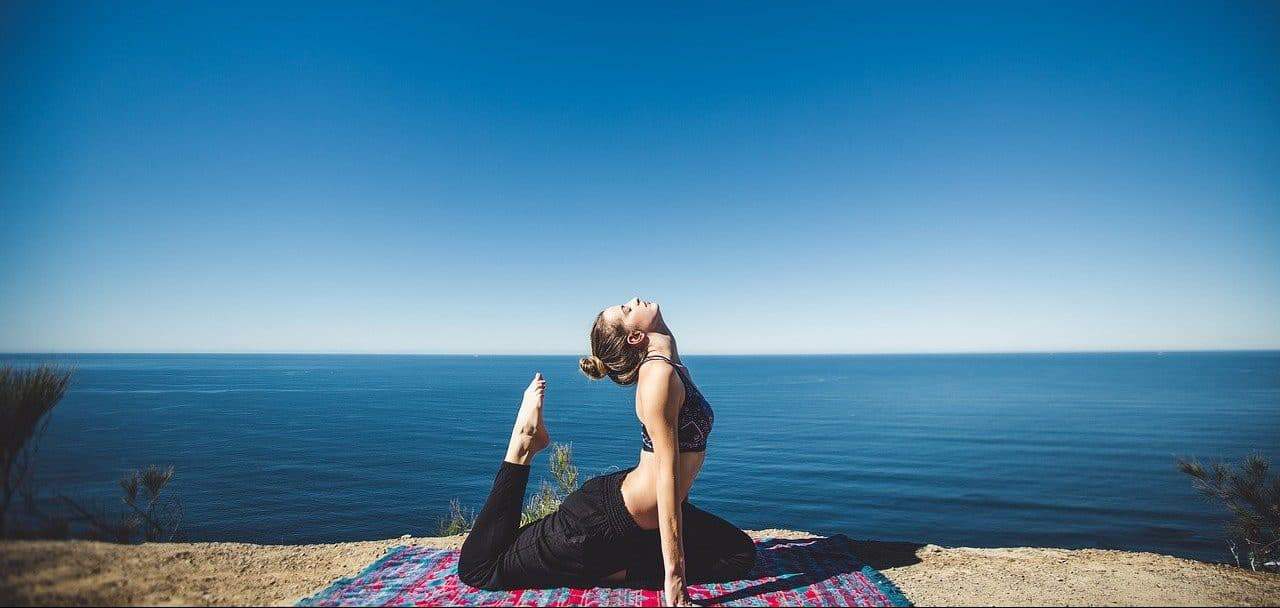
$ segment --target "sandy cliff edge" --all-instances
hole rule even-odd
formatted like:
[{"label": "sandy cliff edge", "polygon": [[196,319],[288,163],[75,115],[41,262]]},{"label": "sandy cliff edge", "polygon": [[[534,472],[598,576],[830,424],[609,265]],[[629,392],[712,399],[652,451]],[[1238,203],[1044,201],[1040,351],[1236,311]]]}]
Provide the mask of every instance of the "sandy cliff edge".
[{"label": "sandy cliff edge", "polygon": [[[0,541],[0,604],[39,605],[163,604],[288,605],[320,589],[337,578],[354,574],[393,545],[410,544],[449,548],[459,547],[463,535],[310,545],[258,545],[235,543],[161,543],[121,545],[84,541]],[[1280,575],[1249,572],[1238,568],[1149,553],[1089,549],[1011,548],[982,549],[857,540],[859,556],[883,571],[918,605],[1280,605]],[[801,538],[812,534],[785,530],[761,530],[750,535]]]}]

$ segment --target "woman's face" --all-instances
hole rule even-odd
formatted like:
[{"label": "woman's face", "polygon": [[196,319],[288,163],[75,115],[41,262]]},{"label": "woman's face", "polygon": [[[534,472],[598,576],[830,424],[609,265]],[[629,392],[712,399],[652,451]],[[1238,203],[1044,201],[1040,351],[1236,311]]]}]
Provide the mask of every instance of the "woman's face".
[{"label": "woman's face", "polygon": [[656,303],[634,298],[624,303],[607,308],[602,315],[608,323],[621,323],[628,332],[640,331],[645,333],[664,330],[665,326],[661,314],[660,306]]}]

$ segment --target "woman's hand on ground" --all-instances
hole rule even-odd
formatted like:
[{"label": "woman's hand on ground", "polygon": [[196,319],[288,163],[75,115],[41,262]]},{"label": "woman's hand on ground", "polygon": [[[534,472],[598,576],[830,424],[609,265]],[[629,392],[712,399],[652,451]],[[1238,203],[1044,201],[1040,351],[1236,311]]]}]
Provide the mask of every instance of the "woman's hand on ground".
[{"label": "woman's hand on ground", "polygon": [[[692,602],[685,591],[681,590],[678,594],[674,594],[670,591],[665,592],[668,599],[666,606],[683,607],[698,606]],[[669,598],[675,597],[674,601]]]},{"label": "woman's hand on ground", "polygon": [[689,598],[683,577],[676,577],[668,576],[664,586],[665,597],[667,606],[696,606]]}]

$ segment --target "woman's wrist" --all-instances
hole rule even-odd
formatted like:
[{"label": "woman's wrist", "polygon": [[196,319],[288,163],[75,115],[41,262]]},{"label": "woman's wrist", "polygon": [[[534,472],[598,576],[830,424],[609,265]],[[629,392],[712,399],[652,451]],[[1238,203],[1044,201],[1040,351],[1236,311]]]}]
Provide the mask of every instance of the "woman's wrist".
[{"label": "woman's wrist", "polygon": [[685,565],[682,559],[679,561],[669,565],[665,564],[665,576],[669,579],[674,577],[683,579],[685,570]]},{"label": "woman's wrist", "polygon": [[683,572],[668,572],[665,577],[664,586],[668,592],[680,594],[684,592],[686,585],[685,577]]}]

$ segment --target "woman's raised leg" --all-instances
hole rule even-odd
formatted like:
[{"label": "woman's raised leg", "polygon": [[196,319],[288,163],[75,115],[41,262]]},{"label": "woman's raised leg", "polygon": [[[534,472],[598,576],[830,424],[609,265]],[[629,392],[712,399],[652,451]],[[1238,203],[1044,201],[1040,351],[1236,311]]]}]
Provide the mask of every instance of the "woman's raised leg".
[{"label": "woman's raised leg", "polygon": [[462,547],[458,567],[459,578],[473,587],[487,587],[501,558],[515,541],[519,527],[523,500],[530,472],[533,456],[551,442],[541,415],[545,391],[545,380],[537,373],[524,394],[504,460],[501,464],[489,495]]}]

